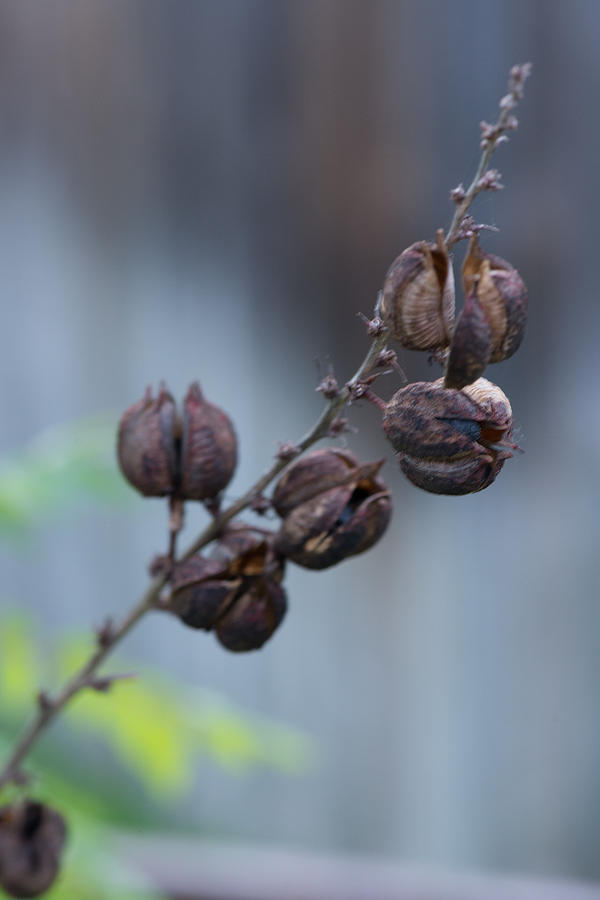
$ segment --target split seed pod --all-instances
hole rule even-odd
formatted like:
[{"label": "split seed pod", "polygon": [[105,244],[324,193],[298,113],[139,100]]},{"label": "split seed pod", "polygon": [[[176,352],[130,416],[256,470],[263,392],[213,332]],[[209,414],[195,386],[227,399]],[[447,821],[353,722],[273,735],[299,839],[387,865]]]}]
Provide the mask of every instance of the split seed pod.
[{"label": "split seed pod", "polygon": [[371,548],[384,532],[391,516],[391,502],[388,490],[376,476],[382,462],[362,466],[351,453],[332,448],[311,452],[290,466],[276,487],[273,497],[273,506],[284,520],[275,540],[275,550],[299,565],[311,569],[323,569]]},{"label": "split seed pod", "polygon": [[383,427],[397,454],[401,469],[413,484],[432,493],[458,495],[476,492],[488,487],[496,478],[505,460],[511,457],[516,445],[511,443],[512,413],[508,399],[498,386],[482,378],[463,390],[445,389],[441,378],[434,382],[418,382],[401,389],[391,399],[384,414]]},{"label": "split seed pod", "polygon": [[474,292],[490,323],[491,335],[490,362],[495,363],[508,358],[513,355],[520,345],[524,334],[527,318],[527,289],[517,270],[502,258],[483,252],[476,234],[470,241],[462,272],[463,286],[465,297]]},{"label": "split seed pod", "polygon": [[230,420],[221,409],[205,400],[198,383],[193,383],[185,396],[183,418],[179,416],[172,395],[162,386],[155,400],[149,387],[143,398],[124,413],[119,424],[117,454],[122,473],[133,486],[145,496],[171,496],[186,500],[204,500],[216,497],[228,484],[234,472],[237,460],[237,440]]},{"label": "split seed pod", "polygon": [[442,231],[438,230],[436,243],[420,241],[407,248],[394,260],[385,277],[381,303],[381,316],[392,332],[392,336],[408,349],[435,351],[447,347],[452,333],[455,297],[453,269]]},{"label": "split seed pod", "polygon": [[460,389],[476,381],[483,373],[490,359],[492,346],[492,329],[488,318],[474,290],[467,298],[457,321],[448,357],[444,382],[446,388]]},{"label": "split seed pod", "polygon": [[0,887],[12,897],[23,898],[35,897],[48,890],[56,878],[59,870],[60,858],[66,837],[66,825],[61,815],[49,807],[37,802],[26,800],[20,803],[0,808]]},{"label": "split seed pod", "polygon": [[287,608],[286,594],[281,585],[284,572],[284,560],[274,551],[272,539],[245,526],[231,529],[216,545],[210,557],[196,556],[175,566],[172,581],[172,590],[169,609],[190,627],[214,630],[219,641],[228,649],[237,652],[260,648],[281,623]]}]

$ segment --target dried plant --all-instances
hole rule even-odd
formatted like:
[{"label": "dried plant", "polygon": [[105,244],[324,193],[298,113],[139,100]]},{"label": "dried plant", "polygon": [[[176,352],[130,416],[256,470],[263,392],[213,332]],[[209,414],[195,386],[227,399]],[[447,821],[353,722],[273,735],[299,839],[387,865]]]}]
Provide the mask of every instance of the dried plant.
[{"label": "dried plant", "polygon": [[[211,631],[229,651],[242,652],[261,648],[282,623],[288,602],[283,584],[286,562],[320,570],[371,548],[384,532],[392,512],[390,492],[378,475],[382,462],[362,463],[348,451],[330,447],[302,455],[318,441],[351,431],[342,411],[363,397],[381,409],[383,430],[395,450],[402,471],[416,486],[438,494],[465,494],[488,488],[517,447],[511,440],[512,414],[509,401],[499,387],[481,377],[487,365],[510,357],[519,346],[526,323],[527,293],[521,277],[508,262],[480,248],[479,233],[490,229],[467,214],[477,193],[502,189],[500,172],[489,167],[492,154],[518,124],[513,111],[521,97],[531,66],[526,64],[511,68],[507,93],[501,100],[497,122],[481,123],[481,158],[471,185],[450,191],[456,210],[447,234],[438,229],[435,241],[420,240],[403,251],[391,265],[366,330],[372,344],[354,375],[341,386],[331,370],[318,387],[327,402],[313,427],[295,443],[283,443],[267,471],[237,500],[223,509],[220,499],[237,463],[237,439],[230,417],[204,397],[197,383],[190,387],[180,411],[164,385],[154,398],[150,390],[123,414],[118,431],[118,460],[124,476],[142,495],[168,499],[168,553],[152,559],[150,587],[119,623],[108,621],[97,630],[94,650],[80,670],[55,694],[39,691],[36,712],[0,771],[0,791],[10,783],[23,786],[23,800],[0,807],[0,886],[15,898],[37,896],[51,885],[58,870],[66,827],[59,814],[27,797],[29,780],[22,766],[30,750],[75,695],[86,689],[107,692],[119,675],[98,675],[98,670],[113,650],[148,613],[159,610],[178,617],[186,626]],[[406,384],[386,403],[371,390],[381,374],[399,370],[395,352],[386,346],[393,339],[406,348],[428,352],[445,370],[438,381]],[[203,502],[211,518],[205,529],[180,556],[176,552],[187,502]],[[470,240],[462,271],[464,305],[456,323],[452,249],[465,238]],[[277,532],[247,524],[238,517],[247,509],[261,514],[272,509],[282,520]],[[264,492],[283,471],[270,498]]]}]

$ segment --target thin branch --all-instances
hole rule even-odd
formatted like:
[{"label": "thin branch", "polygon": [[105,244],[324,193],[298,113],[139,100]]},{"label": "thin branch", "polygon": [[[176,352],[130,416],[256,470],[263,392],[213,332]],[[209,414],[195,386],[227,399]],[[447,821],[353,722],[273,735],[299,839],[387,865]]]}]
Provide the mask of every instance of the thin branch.
[{"label": "thin branch", "polygon": [[460,229],[466,214],[477,194],[484,190],[497,190],[501,188],[499,171],[488,169],[492,155],[499,145],[507,140],[506,132],[517,128],[518,123],[512,111],[523,96],[523,86],[531,71],[531,63],[527,63],[511,67],[508,88],[508,92],[500,101],[500,113],[496,123],[491,125],[485,122],[481,123],[482,138],[481,145],[483,152],[476,172],[472,182],[467,191],[460,185],[450,193],[457,205],[455,213],[446,237],[446,243],[449,249],[460,240]]}]

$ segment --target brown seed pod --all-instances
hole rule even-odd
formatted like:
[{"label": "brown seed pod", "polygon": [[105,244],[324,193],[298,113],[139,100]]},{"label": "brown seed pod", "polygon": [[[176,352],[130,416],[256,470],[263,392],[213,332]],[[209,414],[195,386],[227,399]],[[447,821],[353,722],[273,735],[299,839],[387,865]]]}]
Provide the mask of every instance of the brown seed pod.
[{"label": "brown seed pod", "polygon": [[172,395],[162,385],[156,400],[152,396],[152,390],[148,388],[144,397],[125,412],[119,423],[117,452],[121,470],[128,481],[145,496],[171,496],[183,500],[207,500],[216,497],[229,482],[235,469],[237,458],[237,440],[230,420],[221,409],[205,400],[197,382],[189,387],[184,403],[183,422],[179,417]]},{"label": "brown seed pod", "polygon": [[122,473],[132,486],[145,496],[163,496],[173,493],[176,482],[178,465],[175,439],[177,428],[177,416],[174,400],[165,387],[161,386],[157,398],[153,399],[151,387],[148,387],[142,400],[131,406],[123,415],[119,423],[117,449],[118,460]]},{"label": "brown seed pod", "polygon": [[328,447],[310,452],[299,459],[285,471],[275,487],[272,498],[272,505],[280,517],[285,517],[292,509],[331,488],[338,486],[354,476],[360,464],[354,455],[348,451],[333,447]]},{"label": "brown seed pod", "polygon": [[447,347],[450,341],[454,317],[454,279],[452,265],[444,239],[443,232],[439,229],[435,243],[420,241],[405,249],[393,262],[385,277],[381,302],[381,317],[392,332],[392,336],[408,349],[435,351]]},{"label": "brown seed pod", "polygon": [[527,289],[517,270],[502,258],[484,252],[480,246],[477,235],[473,235],[470,241],[462,272],[463,286],[465,296],[475,293],[489,321],[491,329],[491,343],[490,362],[495,363],[508,358],[513,355],[520,345],[524,334],[527,318]]},{"label": "brown seed pod", "polygon": [[243,652],[261,648],[279,626],[284,618],[287,608],[287,600],[285,591],[277,581],[267,577],[254,580],[216,624],[215,633],[220,643],[232,652]]},{"label": "brown seed pod", "polygon": [[183,429],[181,449],[180,478],[179,494],[183,499],[194,500],[204,500],[213,498],[223,490],[231,479],[237,463],[237,439],[229,417],[218,407],[205,400],[199,384],[195,382],[190,386],[184,402]]},{"label": "brown seed pod", "polygon": [[223,564],[216,560],[207,559],[200,556],[196,556],[174,566],[172,581],[172,592],[168,608],[187,625],[193,628],[211,630],[218,619],[229,607],[237,595],[242,585],[242,579],[231,575]]},{"label": "brown seed pod", "polygon": [[383,427],[395,450],[403,472],[415,485],[433,493],[455,495],[471,493],[484,489],[494,481],[506,459],[512,456],[515,445],[511,443],[512,413],[509,401],[500,388],[481,377],[474,384],[459,391],[445,388],[442,381],[414,383],[398,391],[389,402],[383,418]]},{"label": "brown seed pod", "polygon": [[238,522],[215,545],[210,557],[195,556],[175,566],[172,579],[172,592],[168,609],[191,627],[215,631],[221,643],[229,649],[237,651],[257,649],[268,639],[282,620],[286,607],[286,597],[280,585],[284,574],[284,560],[275,552],[272,537]]},{"label": "brown seed pod", "polygon": [[0,808],[0,887],[12,897],[23,898],[35,897],[45,892],[55,880],[59,870],[60,858],[66,837],[66,826],[63,818],[58,812],[40,803],[28,800]]},{"label": "brown seed pod", "polygon": [[477,380],[482,374],[490,359],[492,336],[490,323],[476,295],[473,291],[467,298],[457,321],[447,362],[444,387],[460,389]]},{"label": "brown seed pod", "polygon": [[[334,471],[333,460],[339,456],[325,457],[329,451],[314,451],[291,466],[287,473],[280,493],[285,500],[278,508],[286,510],[280,530],[275,539],[275,550],[299,565],[312,569],[324,569],[370,548],[385,531],[391,515],[391,502],[388,490],[376,476],[382,462],[362,466],[349,454],[345,454],[339,472]],[[313,471],[314,486],[310,488],[308,474]],[[293,471],[298,466],[298,479]],[[293,505],[295,499],[302,501]],[[325,473],[321,482],[321,472]]]}]

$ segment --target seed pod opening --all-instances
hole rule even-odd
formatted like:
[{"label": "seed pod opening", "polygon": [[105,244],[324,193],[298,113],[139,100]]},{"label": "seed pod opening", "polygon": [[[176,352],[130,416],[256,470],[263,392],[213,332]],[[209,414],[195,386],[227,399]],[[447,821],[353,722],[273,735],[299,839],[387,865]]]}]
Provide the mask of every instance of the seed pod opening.
[{"label": "seed pod opening", "polygon": [[454,318],[454,279],[452,265],[444,239],[443,232],[439,229],[435,243],[420,241],[407,248],[393,262],[385,277],[381,303],[381,316],[392,332],[392,336],[408,349],[435,351],[447,347],[450,341]]},{"label": "seed pod opening", "polygon": [[460,391],[445,388],[442,380],[412,384],[398,391],[389,401],[383,420],[383,428],[397,453],[401,470],[415,485],[433,493],[455,495],[477,492],[490,485],[496,478],[506,459],[511,457],[515,445],[510,442],[512,427],[512,413],[509,401],[499,387],[482,378]]},{"label": "seed pod opening", "polygon": [[522,342],[526,325],[528,300],[526,287],[518,271],[505,260],[497,256],[483,251],[475,234],[470,241],[462,272],[464,295],[475,293],[489,321],[491,330],[491,343],[490,362],[495,363],[508,358],[514,354]]},{"label": "seed pod opening", "polygon": [[172,579],[172,591],[169,608],[185,624],[193,628],[211,630],[218,619],[229,607],[239,592],[241,585],[241,578],[232,576],[224,565],[217,561],[196,556],[175,566]]},{"label": "seed pod opening", "polygon": [[61,855],[66,837],[66,827],[64,819],[58,812],[40,803],[29,800],[0,808],[0,887],[12,897],[23,898],[36,897],[48,890],[58,875]]}]

